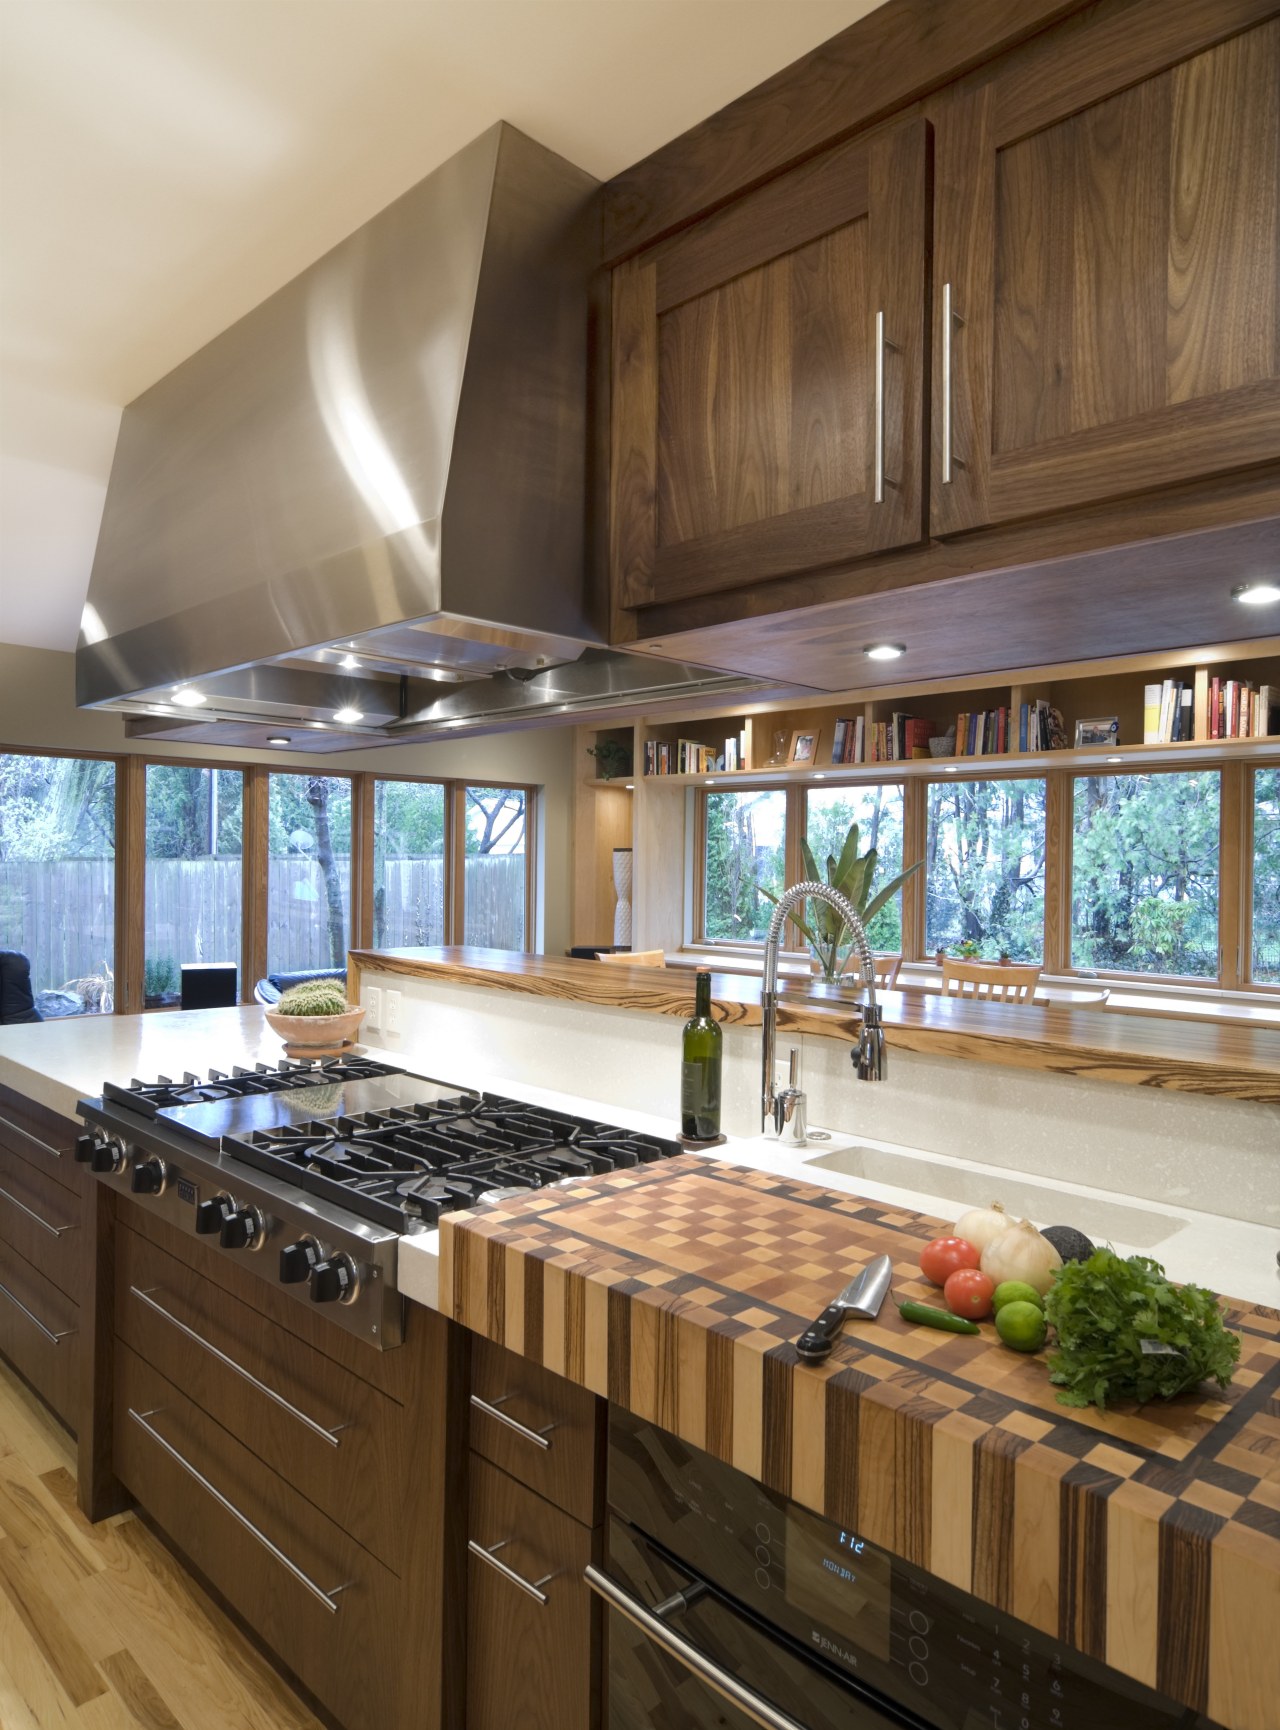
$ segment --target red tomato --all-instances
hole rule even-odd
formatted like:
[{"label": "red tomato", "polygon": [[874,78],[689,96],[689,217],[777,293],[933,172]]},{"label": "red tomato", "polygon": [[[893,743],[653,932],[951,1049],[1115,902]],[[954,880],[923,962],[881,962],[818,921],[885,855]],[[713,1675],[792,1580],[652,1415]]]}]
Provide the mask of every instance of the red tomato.
[{"label": "red tomato", "polygon": [[926,1244],[920,1253],[919,1262],[923,1275],[935,1285],[944,1286],[948,1277],[958,1269],[978,1268],[981,1258],[980,1251],[968,1241],[957,1237],[940,1237]]},{"label": "red tomato", "polygon": [[944,1283],[944,1296],[948,1309],[954,1314],[970,1320],[980,1320],[991,1313],[995,1285],[991,1278],[976,1268],[966,1267],[953,1272]]}]

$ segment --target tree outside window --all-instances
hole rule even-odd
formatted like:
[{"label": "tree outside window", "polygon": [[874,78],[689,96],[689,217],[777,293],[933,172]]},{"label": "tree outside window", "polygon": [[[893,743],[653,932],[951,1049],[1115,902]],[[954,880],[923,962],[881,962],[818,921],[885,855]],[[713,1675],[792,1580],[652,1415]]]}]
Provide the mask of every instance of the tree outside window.
[{"label": "tree outside window", "polygon": [[144,934],[144,1001],[148,1007],[171,1006],[180,1000],[181,968],[184,963],[240,963],[241,926],[243,776],[240,770],[216,770],[189,765],[151,765],[146,768],[146,872]]},{"label": "tree outside window", "polygon": [[1072,872],[1071,965],[1145,974],[1214,978],[1218,971],[1220,776],[1216,770],[1079,777],[1075,779]]},{"label": "tree outside window", "polygon": [[763,942],[774,906],[759,892],[762,886],[779,896],[784,888],[786,796],[781,790],[735,791],[709,793],[706,797],[706,838],[704,892],[704,937],[706,941]]},{"label": "tree outside window", "polygon": [[464,939],[465,943],[521,951],[526,947],[527,870],[525,861],[527,816],[525,792],[520,788],[465,787],[465,834]]},{"label": "tree outside window", "polygon": [[1254,776],[1252,942],[1252,978],[1256,983],[1280,984],[1280,769],[1258,769]]},{"label": "tree outside window", "polygon": [[1046,784],[1043,780],[954,780],[928,786],[926,857],[926,950],[953,949],[962,942],[975,943],[977,957],[994,961],[1006,953],[1013,961],[1039,961],[1043,954]]},{"label": "tree outside window", "polygon": [[[827,859],[838,860],[851,823],[858,822],[860,856],[873,849],[877,855],[871,893],[902,872],[904,798],[902,784],[877,784],[807,792],[806,797],[806,836],[821,872]],[[873,917],[867,934],[874,950],[900,954],[902,947],[902,896],[900,891]]]},{"label": "tree outside window", "polygon": [[346,968],[350,901],[351,789],[348,778],[300,773],[272,773],[269,778],[268,970],[273,973]]}]

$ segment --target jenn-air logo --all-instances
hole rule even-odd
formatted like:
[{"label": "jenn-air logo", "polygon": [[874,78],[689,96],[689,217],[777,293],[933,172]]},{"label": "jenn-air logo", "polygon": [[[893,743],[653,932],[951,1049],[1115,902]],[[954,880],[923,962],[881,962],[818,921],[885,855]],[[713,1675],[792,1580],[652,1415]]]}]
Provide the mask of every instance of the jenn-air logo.
[{"label": "jenn-air logo", "polygon": [[841,1646],[817,1629],[811,1629],[811,1642],[822,1652],[836,1659],[845,1666],[856,1669],[860,1661],[857,1654]]}]

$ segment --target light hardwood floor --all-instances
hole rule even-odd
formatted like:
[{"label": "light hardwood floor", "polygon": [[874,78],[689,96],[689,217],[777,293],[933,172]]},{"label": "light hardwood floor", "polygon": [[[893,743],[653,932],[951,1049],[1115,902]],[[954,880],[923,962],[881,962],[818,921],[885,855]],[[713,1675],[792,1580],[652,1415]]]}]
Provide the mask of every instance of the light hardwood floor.
[{"label": "light hardwood floor", "polygon": [[92,1527],[75,1505],[74,1444],[25,1386],[0,1361],[0,1728],[12,1730],[324,1730],[319,1722],[140,1520],[129,1512]]}]

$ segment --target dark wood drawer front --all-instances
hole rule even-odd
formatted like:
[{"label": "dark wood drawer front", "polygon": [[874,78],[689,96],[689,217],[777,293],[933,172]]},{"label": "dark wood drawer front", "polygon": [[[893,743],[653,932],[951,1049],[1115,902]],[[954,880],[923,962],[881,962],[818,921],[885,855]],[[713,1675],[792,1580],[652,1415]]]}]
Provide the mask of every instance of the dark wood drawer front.
[{"label": "dark wood drawer front", "polygon": [[470,1434],[472,1449],[589,1526],[598,1522],[602,1505],[604,1404],[588,1391],[523,1358],[479,1338],[473,1345]]},{"label": "dark wood drawer front", "polygon": [[0,1241],[0,1350],[48,1402],[60,1418],[73,1430],[77,1422],[80,1311],[78,1304],[8,1244]]},{"label": "dark wood drawer front", "polygon": [[0,1237],[78,1303],[83,1265],[82,1199],[79,1193],[68,1189],[50,1173],[18,1155],[0,1141]]},{"label": "dark wood drawer front", "polygon": [[0,1147],[18,1155],[56,1178],[65,1186],[80,1193],[85,1186],[80,1166],[74,1162],[74,1145],[82,1126],[73,1120],[65,1119],[7,1088],[0,1087]]},{"label": "dark wood drawer front", "polygon": [[402,1562],[403,1519],[398,1488],[405,1477],[406,1411],[296,1337],[267,1323],[256,1309],[203,1280],[192,1269],[128,1229],[121,1229],[117,1245],[115,1333],[271,1467],[286,1476],[299,1492],[397,1572]]},{"label": "dark wood drawer front", "polygon": [[283,1661],[349,1730],[380,1730],[412,1722],[398,1698],[396,1609],[399,1584],[393,1575],[126,1346],[118,1346],[115,1366],[114,1463],[121,1479],[170,1536]]},{"label": "dark wood drawer front", "polygon": [[594,1552],[592,1531],[473,1454],[469,1506],[467,1704],[467,1730],[591,1730],[599,1721],[600,1614],[582,1575]]},{"label": "dark wood drawer front", "polygon": [[[203,1240],[179,1230],[125,1193],[117,1192],[119,1221],[196,1273],[202,1285],[220,1289],[245,1303],[272,1325],[402,1404],[410,1399],[420,1367],[420,1340],[409,1337],[414,1305],[408,1307],[405,1345],[386,1351],[377,1350],[336,1327],[322,1308],[297,1302],[273,1282],[228,1255],[207,1248]],[[264,1257],[275,1253],[267,1248]]]}]

